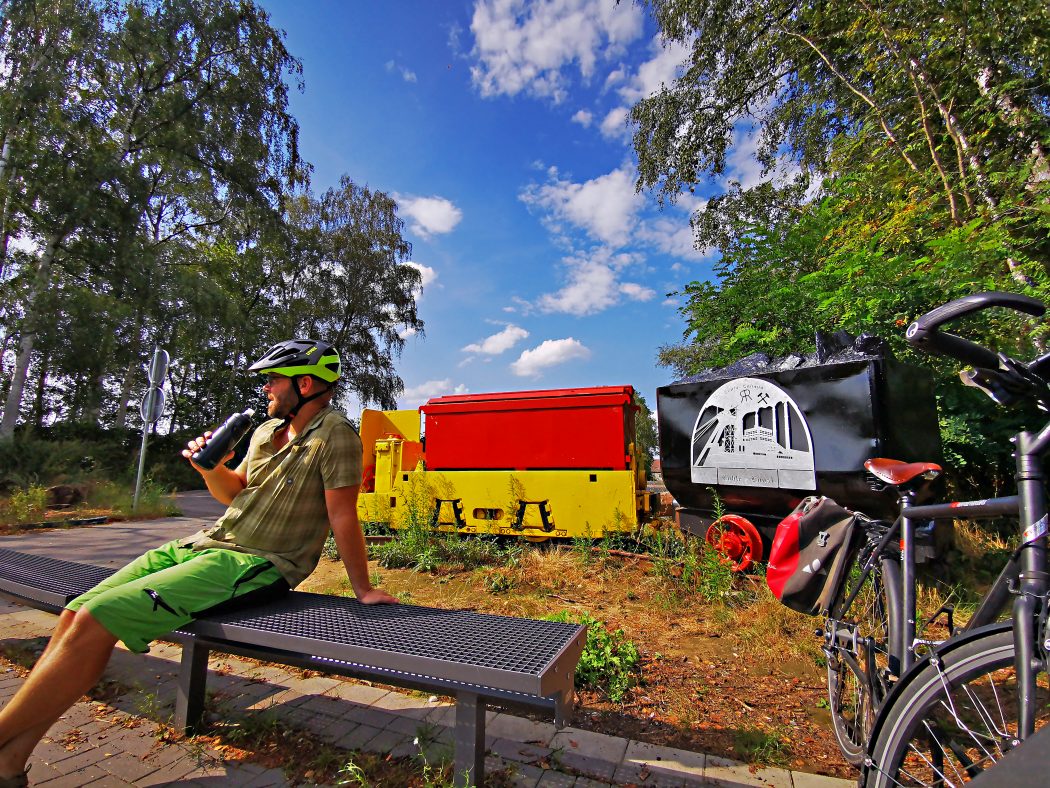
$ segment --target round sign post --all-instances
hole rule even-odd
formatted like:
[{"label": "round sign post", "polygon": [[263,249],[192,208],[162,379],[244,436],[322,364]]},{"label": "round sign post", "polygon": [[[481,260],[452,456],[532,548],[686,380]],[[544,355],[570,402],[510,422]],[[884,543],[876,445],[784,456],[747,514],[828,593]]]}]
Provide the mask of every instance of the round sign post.
[{"label": "round sign post", "polygon": [[143,422],[142,440],[135,488],[132,506],[133,513],[137,510],[144,470],[146,451],[150,429],[159,419],[163,412],[165,401],[165,397],[162,387],[166,375],[170,357],[166,351],[156,346],[149,368],[149,386],[142,400],[140,407],[140,412]]}]

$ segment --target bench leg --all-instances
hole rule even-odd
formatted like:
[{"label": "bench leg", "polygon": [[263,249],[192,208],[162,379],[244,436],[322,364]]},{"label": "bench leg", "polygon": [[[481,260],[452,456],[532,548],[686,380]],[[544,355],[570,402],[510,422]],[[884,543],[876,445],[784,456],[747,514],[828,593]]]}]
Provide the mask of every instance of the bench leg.
[{"label": "bench leg", "polygon": [[193,735],[200,724],[204,709],[209,647],[199,644],[194,637],[183,640],[183,648],[175,710],[175,727],[187,735]]},{"label": "bench leg", "polygon": [[454,737],[454,768],[453,783],[457,788],[473,786],[483,786],[484,778],[486,703],[483,697],[479,697],[476,693],[462,692],[457,694],[456,719]]},{"label": "bench leg", "polygon": [[574,712],[574,699],[575,695],[574,691],[571,687],[569,690],[557,693],[555,697],[555,725],[556,729],[560,730],[570,723]]}]

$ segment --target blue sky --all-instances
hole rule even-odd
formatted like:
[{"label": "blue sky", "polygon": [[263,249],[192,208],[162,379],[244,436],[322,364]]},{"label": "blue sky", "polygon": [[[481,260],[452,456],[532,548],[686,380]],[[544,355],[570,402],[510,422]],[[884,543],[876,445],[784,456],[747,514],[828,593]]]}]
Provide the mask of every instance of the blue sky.
[{"label": "blue sky", "polygon": [[[411,409],[441,394],[625,384],[634,385],[654,408],[656,387],[671,381],[671,372],[655,365],[658,346],[680,341],[684,323],[667,293],[711,274],[712,256],[694,250],[688,216],[718,184],[709,184],[660,211],[654,197],[634,192],[635,164],[625,117],[627,107],[673,77],[685,51],[662,47],[647,11],[628,1],[601,0],[321,1],[262,0],[275,26],[287,32],[287,46],[303,63],[305,92],[292,94],[291,107],[301,126],[301,154],[314,165],[313,188],[318,192],[337,184],[342,175],[396,197],[424,284],[419,303],[426,336],[411,336],[397,366],[407,388],[399,404]],[[757,175],[757,164],[745,151],[736,156],[730,176],[748,182]]]}]

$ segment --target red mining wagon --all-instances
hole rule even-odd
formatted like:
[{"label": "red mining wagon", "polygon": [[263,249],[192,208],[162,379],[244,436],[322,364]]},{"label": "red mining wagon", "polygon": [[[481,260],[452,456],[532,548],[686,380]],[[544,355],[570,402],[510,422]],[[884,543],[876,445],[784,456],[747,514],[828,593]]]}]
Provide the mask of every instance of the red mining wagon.
[{"label": "red mining wagon", "polygon": [[419,409],[426,414],[426,460],[428,470],[552,470],[569,469],[624,470],[632,467],[630,445],[634,440],[632,399],[634,390],[629,386],[601,387],[434,397]]}]

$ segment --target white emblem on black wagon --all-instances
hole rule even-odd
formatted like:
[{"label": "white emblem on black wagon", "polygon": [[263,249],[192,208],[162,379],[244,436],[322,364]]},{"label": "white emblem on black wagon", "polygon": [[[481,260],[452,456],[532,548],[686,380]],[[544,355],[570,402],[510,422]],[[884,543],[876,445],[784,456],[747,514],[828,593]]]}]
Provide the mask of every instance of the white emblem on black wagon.
[{"label": "white emblem on black wagon", "polygon": [[755,378],[740,378],[727,382],[715,390],[700,409],[693,429],[691,455],[691,482],[702,484],[816,490],[816,484],[811,433],[804,416],[796,404],[782,389],[767,381]]}]

